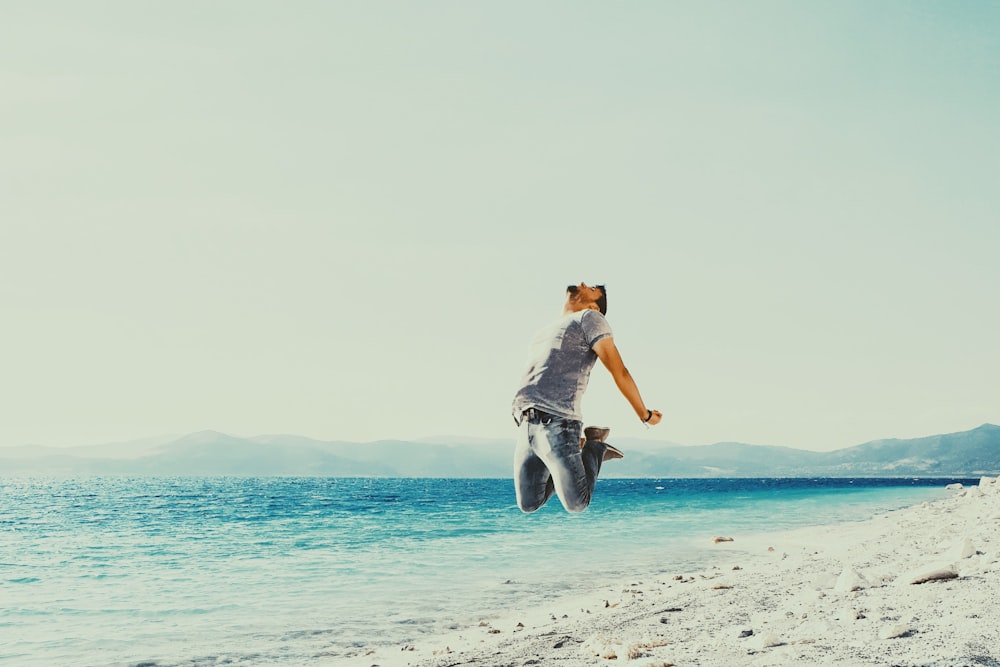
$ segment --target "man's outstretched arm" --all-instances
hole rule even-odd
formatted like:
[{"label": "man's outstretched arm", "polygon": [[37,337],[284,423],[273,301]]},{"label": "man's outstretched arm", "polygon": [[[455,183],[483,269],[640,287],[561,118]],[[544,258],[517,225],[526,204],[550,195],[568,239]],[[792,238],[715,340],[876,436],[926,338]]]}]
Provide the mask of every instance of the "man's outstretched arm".
[{"label": "man's outstretched arm", "polygon": [[652,410],[652,417],[646,421],[649,410],[642,399],[634,380],[624,364],[620,354],[611,335],[596,342],[593,347],[599,358],[611,374],[618,388],[633,408],[640,419],[651,425],[659,423],[663,414],[656,410]]}]

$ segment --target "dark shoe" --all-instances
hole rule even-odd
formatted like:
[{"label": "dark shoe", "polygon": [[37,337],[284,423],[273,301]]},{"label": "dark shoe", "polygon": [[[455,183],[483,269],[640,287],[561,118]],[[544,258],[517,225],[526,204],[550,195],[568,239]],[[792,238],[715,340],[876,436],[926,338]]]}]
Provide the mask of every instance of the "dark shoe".
[{"label": "dark shoe", "polygon": [[610,433],[610,428],[606,427],[589,426],[584,429],[585,440],[594,440],[600,442],[604,442]]},{"label": "dark shoe", "polygon": [[624,454],[621,451],[614,447],[605,443],[606,449],[603,457],[603,461],[606,461],[614,459],[620,459],[624,458]]}]

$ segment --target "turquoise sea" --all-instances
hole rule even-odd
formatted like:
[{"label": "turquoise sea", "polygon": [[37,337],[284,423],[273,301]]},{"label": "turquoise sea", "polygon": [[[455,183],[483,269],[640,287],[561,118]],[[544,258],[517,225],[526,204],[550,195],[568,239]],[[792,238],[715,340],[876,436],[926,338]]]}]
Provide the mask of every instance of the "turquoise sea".
[{"label": "turquoise sea", "polygon": [[175,665],[303,665],[353,655],[368,646],[402,644],[441,630],[475,623],[493,613],[525,608],[645,572],[679,573],[712,565],[711,536],[745,534],[809,525],[858,520],[944,495],[944,485],[955,480],[867,479],[601,479],[592,506],[579,516],[565,513],[556,499],[537,513],[525,516],[516,508],[510,479],[145,478],[25,479],[0,477],[0,665],[34,666]]}]

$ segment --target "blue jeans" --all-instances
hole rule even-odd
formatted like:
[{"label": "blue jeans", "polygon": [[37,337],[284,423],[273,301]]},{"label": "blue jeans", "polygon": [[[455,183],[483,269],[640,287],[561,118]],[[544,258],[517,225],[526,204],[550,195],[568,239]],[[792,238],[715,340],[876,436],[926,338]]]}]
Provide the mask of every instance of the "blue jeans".
[{"label": "blue jeans", "polygon": [[581,512],[589,506],[607,445],[589,439],[581,449],[580,443],[582,422],[540,413],[538,418],[530,420],[526,417],[520,422],[514,457],[514,479],[518,507],[527,514],[540,508],[556,492],[568,512]]}]

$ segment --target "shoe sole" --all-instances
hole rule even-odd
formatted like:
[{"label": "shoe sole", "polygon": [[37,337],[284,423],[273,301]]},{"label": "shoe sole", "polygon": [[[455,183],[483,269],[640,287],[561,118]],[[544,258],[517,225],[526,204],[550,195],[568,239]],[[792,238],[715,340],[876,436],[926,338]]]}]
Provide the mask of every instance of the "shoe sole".
[{"label": "shoe sole", "polygon": [[616,459],[620,459],[624,458],[624,454],[618,449],[612,446],[606,444],[606,448],[603,460],[604,461]]}]

